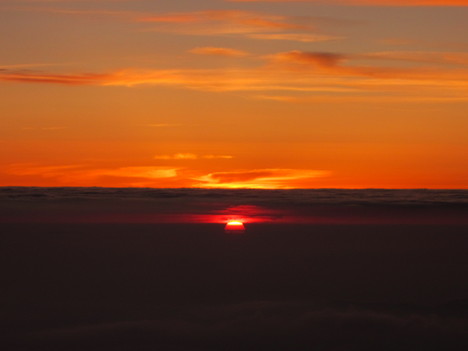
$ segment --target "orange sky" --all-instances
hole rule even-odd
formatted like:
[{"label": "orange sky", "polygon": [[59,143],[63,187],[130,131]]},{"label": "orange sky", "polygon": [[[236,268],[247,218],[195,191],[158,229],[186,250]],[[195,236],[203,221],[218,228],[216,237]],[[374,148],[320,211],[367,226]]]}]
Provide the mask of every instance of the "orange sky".
[{"label": "orange sky", "polygon": [[468,1],[405,0],[268,1],[264,0],[136,1],[45,1],[0,0],[0,127],[0,186],[212,187],[297,188],[468,188],[468,20]]}]

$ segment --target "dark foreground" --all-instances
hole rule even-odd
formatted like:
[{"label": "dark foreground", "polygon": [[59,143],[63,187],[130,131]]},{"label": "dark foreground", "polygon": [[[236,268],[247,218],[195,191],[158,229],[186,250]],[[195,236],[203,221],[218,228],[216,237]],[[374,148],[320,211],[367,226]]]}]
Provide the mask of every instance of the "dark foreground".
[{"label": "dark foreground", "polygon": [[226,235],[221,224],[80,224],[0,223],[1,331],[0,342],[2,350],[90,350],[363,350],[468,350],[468,225],[385,225],[249,224],[245,235]]}]

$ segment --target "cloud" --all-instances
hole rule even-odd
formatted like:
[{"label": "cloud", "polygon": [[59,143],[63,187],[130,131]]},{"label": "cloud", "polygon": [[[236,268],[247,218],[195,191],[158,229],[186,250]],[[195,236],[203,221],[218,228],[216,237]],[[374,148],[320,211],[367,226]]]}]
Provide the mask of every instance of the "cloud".
[{"label": "cloud", "polygon": [[[210,11],[205,11],[178,13],[169,13],[138,18],[137,21],[151,23],[174,24],[178,25],[173,30],[186,32],[190,35],[190,31],[197,33],[226,34],[233,34],[257,32],[266,32],[287,30],[308,29],[312,29],[308,26],[305,26],[289,22],[287,17],[283,16],[264,14],[253,12],[237,10],[212,10]],[[184,28],[184,24],[190,25],[190,28]]]},{"label": "cloud", "polygon": [[5,70],[13,70],[20,69],[18,70],[25,69],[35,68],[42,67],[51,67],[61,65],[65,65],[67,64],[59,63],[27,63],[25,64],[18,64],[4,65],[0,65],[0,71]]},{"label": "cloud", "polygon": [[319,3],[343,5],[352,5],[375,6],[403,6],[407,7],[416,6],[468,6],[468,0],[226,0],[230,2],[298,2]]},{"label": "cloud", "polygon": [[199,157],[195,154],[189,153],[177,153],[179,154],[169,155],[158,155],[154,156],[154,159],[163,160],[191,160],[196,159]]},{"label": "cloud", "polygon": [[83,349],[92,351],[106,349],[121,350],[144,349],[191,350],[214,350],[225,349],[228,344],[228,350],[299,350],[306,349],[329,350],[349,350],[351,344],[353,350],[428,350],[463,350],[468,341],[465,320],[437,314],[431,315],[419,312],[393,311],[383,311],[354,307],[341,308],[316,305],[307,301],[245,301],[238,303],[211,305],[189,305],[160,307],[161,314],[149,319],[118,320],[105,323],[99,322],[70,326],[33,328],[29,333],[14,333],[3,339],[8,345],[21,345],[21,349]]},{"label": "cloud", "polygon": [[15,4],[18,3],[27,3],[38,4],[45,3],[43,4],[58,3],[56,4],[65,3],[93,3],[91,2],[98,3],[110,3],[127,2],[134,1],[132,0],[0,0],[0,2],[4,2],[6,3],[11,2]]},{"label": "cloud", "polygon": [[123,168],[111,169],[98,169],[88,173],[88,175],[95,176],[111,176],[122,177],[145,178],[150,179],[169,178],[177,176],[177,169],[172,168],[152,167],[121,167]]},{"label": "cloud", "polygon": [[[297,23],[296,19],[291,17],[247,11],[235,10],[208,10],[206,11],[167,13],[154,15],[138,16],[133,19],[137,22],[151,24],[151,30],[162,32],[175,33],[187,35],[232,36],[238,36],[249,37],[257,39],[263,39],[260,37],[252,37],[250,35],[271,33],[272,34],[280,34],[292,31],[309,33],[316,30],[312,25]],[[297,36],[292,36],[288,38],[284,36],[283,40],[297,40]],[[326,40],[324,35],[321,41]]]},{"label": "cloud", "polygon": [[123,2],[134,1],[132,0],[3,0],[6,2],[10,1],[21,2],[40,3],[63,3],[82,2],[104,2],[102,3],[109,2]]},{"label": "cloud", "polygon": [[[352,54],[328,52],[311,52],[295,50],[260,57],[262,64],[256,67],[220,68],[211,68],[149,69],[145,70],[125,69],[107,73],[54,73],[25,70],[0,70],[0,80],[13,82],[72,85],[123,86],[149,85],[180,88],[214,92],[245,92],[250,97],[261,97],[278,100],[291,101],[312,101],[323,97],[323,101],[344,99],[343,101],[381,98],[382,99],[424,101],[463,101],[467,100],[466,83],[468,76],[468,54],[458,52],[405,52],[401,51]],[[157,123],[153,127],[166,127],[171,124]],[[307,94],[307,98],[298,94]],[[296,96],[285,97],[292,94]]]},{"label": "cloud", "polygon": [[279,53],[271,56],[272,60],[278,62],[289,62],[310,64],[323,67],[333,67],[337,66],[341,63],[346,60],[346,56],[342,54],[331,53],[323,52],[306,52],[295,50],[289,52]]},{"label": "cloud", "polygon": [[187,160],[206,159],[232,159],[233,157],[234,156],[226,155],[199,155],[191,153],[176,153],[178,154],[168,155],[158,155],[154,156],[154,159],[163,160]]},{"label": "cloud", "polygon": [[326,171],[312,170],[282,169],[259,169],[255,170],[248,170],[228,172],[218,172],[209,174],[195,179],[200,182],[194,186],[205,188],[254,188],[258,189],[277,188],[291,188],[294,182],[300,180],[310,180],[316,178],[325,176],[330,173]]},{"label": "cloud", "polygon": [[70,9],[48,8],[36,8],[35,11],[40,12],[53,13],[58,14],[69,15],[86,16],[109,17],[118,17],[130,20],[138,14],[136,12],[126,11],[121,11],[99,10],[84,10]]},{"label": "cloud", "polygon": [[235,156],[227,155],[203,155],[202,158],[209,159],[233,159],[234,157]]},{"label": "cloud", "polygon": [[6,173],[11,174],[22,176],[35,175],[40,175],[47,178],[52,177],[52,178],[57,177],[69,172],[73,172],[81,169],[84,165],[69,165],[47,166],[40,166],[25,164],[14,164],[6,168]]},{"label": "cloud", "polygon": [[[315,19],[318,22],[324,22],[324,18],[307,17],[307,22],[303,16],[302,18],[241,10],[212,10],[185,12],[149,13],[134,11],[116,11],[92,9],[88,10],[75,9],[45,8],[40,7],[32,8],[19,8],[13,10],[20,11],[27,11],[44,12],[61,15],[108,18],[145,25],[145,28],[138,28],[141,30],[190,35],[223,36],[241,36],[252,39],[271,40],[284,40],[304,42],[312,42],[334,40],[341,39],[338,37],[319,34],[314,26],[309,23]],[[330,22],[329,18],[326,22]]]},{"label": "cloud", "polygon": [[[280,189],[304,187],[316,178],[327,176],[330,172],[317,170],[283,169],[260,169],[220,172],[216,172],[203,175],[200,171],[183,169],[176,167],[146,166],[105,168],[93,168],[88,165],[68,165],[46,166],[31,164],[13,164],[4,168],[2,173],[18,176],[34,177],[35,180],[42,179],[52,179],[55,184],[60,184],[78,186],[96,186],[104,183],[108,186],[137,186],[154,187],[163,184],[167,187],[178,187],[183,186],[205,188],[247,188],[270,189]],[[232,159],[231,155],[212,155],[176,154],[174,155],[157,155],[155,159],[168,160],[225,159]],[[169,183],[160,183],[168,179]]]},{"label": "cloud", "polygon": [[90,186],[103,183],[105,179],[109,180],[109,184],[121,186],[147,186],[154,185],[155,180],[174,178],[178,176],[178,168],[146,166],[136,167],[98,168],[92,168],[86,165],[69,165],[43,166],[31,164],[15,164],[7,167],[3,170],[5,173],[20,176],[33,176],[41,178],[51,178],[60,184],[77,184]]},{"label": "cloud", "polygon": [[439,52],[405,51],[387,51],[385,52],[374,52],[361,55],[363,59],[385,60],[392,61],[400,61],[410,63],[428,63],[439,64],[468,65],[468,53],[460,52]]},{"label": "cloud", "polygon": [[271,96],[264,96],[256,97],[259,99],[277,101],[296,104],[325,103],[371,103],[412,103],[427,103],[432,104],[447,103],[468,102],[468,96],[456,96],[458,95],[450,96],[432,96],[416,95],[412,96],[396,92],[394,96],[389,95],[387,96],[374,94],[366,94],[343,96],[335,96],[331,95],[317,96],[302,97],[286,95]]},{"label": "cloud", "polygon": [[188,52],[195,54],[204,55],[218,56],[231,57],[241,57],[250,55],[247,52],[230,48],[214,47],[197,47],[192,49]]},{"label": "cloud", "polygon": [[315,34],[297,33],[276,33],[272,34],[250,34],[246,36],[253,39],[270,40],[282,40],[302,42],[317,42],[339,40],[345,38],[343,37],[334,36],[326,35]]},{"label": "cloud", "polygon": [[[381,6],[467,6],[468,4],[467,0],[393,0],[224,0],[227,2],[285,2],[287,3],[292,2],[325,3],[329,4],[350,5]],[[51,3],[96,2],[130,2],[134,0],[54,0],[2,0],[5,2],[11,2],[16,3],[20,2],[27,3]]]},{"label": "cloud", "polygon": [[234,91],[255,89],[263,89],[257,85],[263,85],[262,73],[254,69],[201,69],[147,70],[138,70],[128,69],[104,74],[62,74],[22,71],[0,71],[0,81],[7,81],[27,83],[45,83],[71,85],[125,86],[129,87],[139,85],[179,86],[210,91]]},{"label": "cloud", "polygon": [[316,27],[310,24],[314,19],[318,22],[323,22],[324,18],[308,18],[299,18],[248,11],[234,10],[212,10],[207,11],[172,13],[168,13],[150,16],[144,16],[136,17],[134,20],[138,22],[149,23],[152,25],[152,30],[190,35],[235,35],[258,40],[283,40],[303,42],[318,42],[342,39],[342,37],[333,36],[317,33]]},{"label": "cloud", "polygon": [[99,85],[107,80],[112,79],[113,75],[111,74],[88,74],[84,73],[80,74],[60,74],[46,73],[27,71],[22,71],[4,70],[0,72],[0,80],[6,81],[23,82],[46,83],[73,85]]},{"label": "cloud", "polygon": [[340,95],[327,95],[305,96],[283,95],[259,95],[253,96],[254,99],[274,101],[297,104],[304,103],[365,103],[370,102],[377,103],[399,103],[403,102],[408,103],[439,103],[462,102],[468,102],[468,95],[438,96],[430,96],[418,95],[412,96],[402,92],[399,94],[384,96],[386,95],[373,95],[369,93],[364,93],[353,95],[344,96]]},{"label": "cloud", "polygon": [[[467,71],[450,70],[443,67],[431,66],[419,66],[415,67],[407,66],[387,66],[363,65],[349,64],[352,60],[356,61],[363,60],[400,60],[408,62],[413,62],[419,60],[423,60],[423,54],[407,54],[405,58],[397,53],[392,54],[388,53],[382,54],[361,54],[349,55],[338,53],[314,52],[307,52],[295,50],[294,51],[278,53],[267,57],[273,64],[283,64],[285,68],[297,70],[308,70],[313,69],[319,72],[326,73],[333,76],[350,77],[366,77],[375,79],[375,81],[382,79],[388,80],[395,79],[424,80],[457,80],[457,75],[459,79],[461,74],[465,77],[468,73]],[[437,60],[432,59],[432,62],[443,63],[454,63],[463,64],[466,59],[466,55],[462,54],[444,57],[443,54],[436,54]]]},{"label": "cloud", "polygon": [[454,40],[444,40],[432,38],[428,38],[424,39],[421,37],[417,39],[411,39],[400,37],[388,37],[377,40],[377,42],[386,46],[387,47],[407,47],[411,49],[418,48],[425,48],[429,50],[445,51],[446,50],[455,50],[465,52],[468,48],[468,44],[466,41]]}]

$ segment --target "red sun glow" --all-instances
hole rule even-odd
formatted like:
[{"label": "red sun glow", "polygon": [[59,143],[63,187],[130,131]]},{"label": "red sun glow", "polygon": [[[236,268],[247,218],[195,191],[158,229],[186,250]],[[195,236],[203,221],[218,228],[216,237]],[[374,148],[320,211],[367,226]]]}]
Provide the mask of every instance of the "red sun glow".
[{"label": "red sun glow", "polygon": [[244,225],[241,221],[237,220],[231,220],[233,221],[228,221],[225,227],[225,232],[230,233],[241,233],[245,231],[245,229]]}]

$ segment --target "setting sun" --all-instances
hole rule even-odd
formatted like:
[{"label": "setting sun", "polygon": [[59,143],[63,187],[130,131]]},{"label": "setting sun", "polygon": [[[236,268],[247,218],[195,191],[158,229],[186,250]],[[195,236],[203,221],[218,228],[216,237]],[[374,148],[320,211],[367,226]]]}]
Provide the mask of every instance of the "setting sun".
[{"label": "setting sun", "polygon": [[6,288],[0,288],[0,324],[9,327],[0,337],[3,351],[56,350],[211,350],[223,348],[246,351],[269,350],[468,350],[468,254],[468,0],[0,0],[0,173],[0,273]]},{"label": "setting sun", "polygon": [[243,223],[241,221],[235,220],[237,221],[230,221],[226,224],[225,228],[225,232],[228,233],[242,233],[245,231],[245,227]]}]

